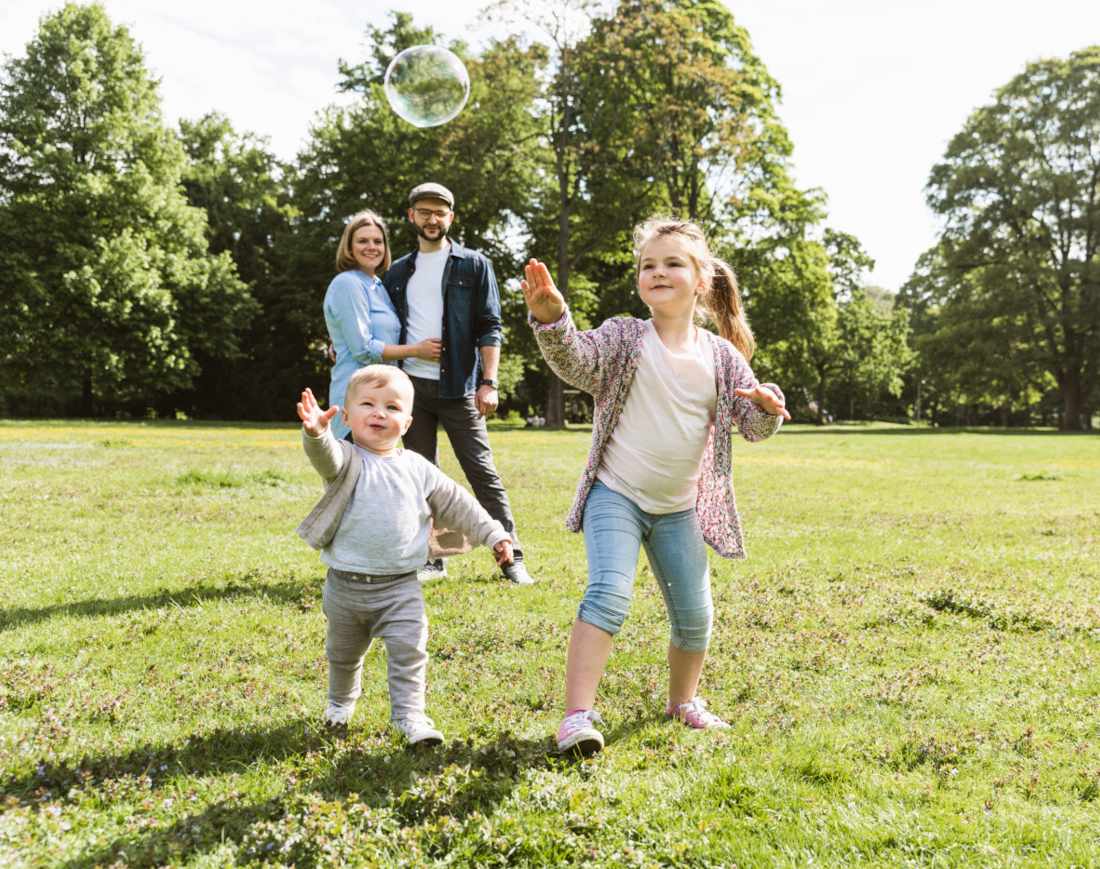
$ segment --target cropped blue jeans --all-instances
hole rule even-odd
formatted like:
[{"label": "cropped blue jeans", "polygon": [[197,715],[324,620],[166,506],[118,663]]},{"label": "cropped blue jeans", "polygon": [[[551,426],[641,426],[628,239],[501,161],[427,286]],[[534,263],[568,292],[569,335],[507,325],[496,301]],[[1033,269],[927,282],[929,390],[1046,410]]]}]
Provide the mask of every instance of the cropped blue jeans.
[{"label": "cropped blue jeans", "polygon": [[670,514],[656,515],[643,511],[630,499],[615,492],[597,479],[585,504],[583,526],[588,568],[588,584],[577,614],[578,619],[615,635],[622,628],[632,597],[640,548],[644,547],[651,567],[665,602],[670,622],[670,643],[685,653],[699,653],[707,648],[713,620],[713,609],[706,547],[695,509]]}]

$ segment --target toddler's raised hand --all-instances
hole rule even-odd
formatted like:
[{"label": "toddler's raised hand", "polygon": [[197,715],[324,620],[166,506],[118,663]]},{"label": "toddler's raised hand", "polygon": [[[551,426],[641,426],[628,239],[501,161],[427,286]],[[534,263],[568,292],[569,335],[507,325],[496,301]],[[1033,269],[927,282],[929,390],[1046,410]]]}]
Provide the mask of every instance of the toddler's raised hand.
[{"label": "toddler's raised hand", "polygon": [[545,264],[532,258],[525,268],[526,279],[521,281],[521,287],[526,302],[533,316],[540,322],[545,324],[552,323],[560,319],[565,310],[565,300],[556,287]]},{"label": "toddler's raised hand", "polygon": [[749,399],[770,414],[780,416],[789,421],[791,416],[785,409],[785,400],[763,385],[757,385],[754,389],[750,390],[738,388],[734,390],[734,394]]},{"label": "toddler's raised hand", "polygon": [[498,566],[502,565],[506,562],[513,563],[513,545],[512,541],[507,539],[500,542],[494,546],[494,551]]},{"label": "toddler's raised hand", "polygon": [[325,412],[321,410],[310,388],[307,388],[302,394],[302,399],[297,405],[298,413],[303,422],[303,427],[311,437],[321,437],[328,428],[331,420],[339,411],[339,406],[334,406]]}]

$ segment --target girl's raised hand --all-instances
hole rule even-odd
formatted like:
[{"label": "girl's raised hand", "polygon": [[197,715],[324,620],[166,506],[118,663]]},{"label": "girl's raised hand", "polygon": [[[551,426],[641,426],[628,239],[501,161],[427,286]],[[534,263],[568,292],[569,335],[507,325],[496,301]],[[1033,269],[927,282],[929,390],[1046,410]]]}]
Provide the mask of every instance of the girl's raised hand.
[{"label": "girl's raised hand", "polygon": [[521,281],[521,288],[528,307],[535,319],[544,324],[552,323],[560,319],[565,310],[565,300],[556,287],[545,264],[532,258],[525,268],[526,279]]},{"label": "girl's raised hand", "polygon": [[754,389],[750,390],[738,388],[734,390],[734,394],[749,399],[770,414],[780,416],[789,421],[791,416],[785,409],[785,400],[763,385],[757,385]]},{"label": "girl's raised hand", "polygon": [[298,413],[303,422],[303,427],[308,434],[313,437],[320,437],[328,430],[330,421],[339,411],[339,406],[334,406],[325,412],[321,410],[310,388],[307,388],[302,394],[302,399],[297,405]]}]

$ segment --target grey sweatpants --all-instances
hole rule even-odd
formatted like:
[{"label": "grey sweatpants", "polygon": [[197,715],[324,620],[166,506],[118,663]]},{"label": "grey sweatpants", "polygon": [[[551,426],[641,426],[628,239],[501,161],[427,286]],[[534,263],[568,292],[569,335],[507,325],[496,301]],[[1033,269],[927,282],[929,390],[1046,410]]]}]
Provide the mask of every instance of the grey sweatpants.
[{"label": "grey sweatpants", "polygon": [[425,711],[425,675],[428,656],[426,649],[428,624],[421,585],[414,575],[381,585],[346,581],[336,576],[330,568],[323,591],[323,611],[327,619],[326,652],[329,664],[328,697],[330,702],[341,705],[352,704],[361,693],[361,671],[365,655],[377,637],[385,644],[387,659],[387,679],[390,698],[391,720],[396,721]]}]

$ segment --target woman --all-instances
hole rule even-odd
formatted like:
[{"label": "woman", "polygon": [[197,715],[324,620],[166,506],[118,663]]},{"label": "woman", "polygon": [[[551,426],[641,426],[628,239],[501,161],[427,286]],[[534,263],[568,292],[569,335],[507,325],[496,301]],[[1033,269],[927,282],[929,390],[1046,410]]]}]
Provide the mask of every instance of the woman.
[{"label": "woman", "polygon": [[[441,339],[427,339],[415,345],[400,345],[400,321],[377,273],[388,270],[391,260],[388,237],[380,216],[367,209],[354,215],[345,226],[336,257],[337,275],[328,287],[324,303],[325,319],[335,355],[329,394],[329,406],[343,405],[347,383],[354,371],[366,365],[382,362],[394,363],[398,360],[413,357],[435,362],[440,358]],[[330,423],[335,437],[348,437],[349,430],[337,415]]]}]

